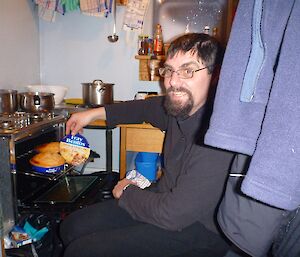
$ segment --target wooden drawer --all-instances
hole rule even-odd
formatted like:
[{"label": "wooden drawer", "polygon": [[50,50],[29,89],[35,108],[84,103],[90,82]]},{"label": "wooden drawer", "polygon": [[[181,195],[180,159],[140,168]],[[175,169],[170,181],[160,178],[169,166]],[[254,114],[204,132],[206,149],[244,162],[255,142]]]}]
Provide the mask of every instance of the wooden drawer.
[{"label": "wooden drawer", "polygon": [[129,151],[133,151],[138,152],[142,151],[149,152],[156,152],[161,153],[162,151],[164,137],[164,133],[161,131],[157,129],[149,129],[131,128],[127,128],[126,131],[126,150]]}]

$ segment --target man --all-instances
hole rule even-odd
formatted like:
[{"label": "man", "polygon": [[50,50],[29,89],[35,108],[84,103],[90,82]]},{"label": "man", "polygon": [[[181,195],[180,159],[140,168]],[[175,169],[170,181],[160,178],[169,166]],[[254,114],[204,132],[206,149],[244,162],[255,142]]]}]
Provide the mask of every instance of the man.
[{"label": "man", "polygon": [[166,132],[164,146],[163,174],[160,180],[150,188],[142,190],[126,178],[118,182],[113,191],[116,200],[99,203],[73,213],[61,224],[61,234],[65,247],[65,257],[128,256],[132,257],[151,256],[185,256],[189,254],[197,256],[221,256],[225,253],[228,246],[217,233],[214,215],[217,206],[222,194],[224,185],[232,157],[232,153],[218,150],[203,145],[203,137],[207,128],[211,110],[211,101],[209,101],[211,79],[218,53],[218,44],[213,38],[205,34],[191,33],[180,37],[171,43],[164,66],[159,71],[164,80],[166,96],[160,97],[153,97],[146,100],[131,101],[107,106],[72,115],[67,123],[66,132],[74,134],[81,130],[87,124],[96,119],[106,119],[108,126],[114,126],[118,124],[148,122]]}]

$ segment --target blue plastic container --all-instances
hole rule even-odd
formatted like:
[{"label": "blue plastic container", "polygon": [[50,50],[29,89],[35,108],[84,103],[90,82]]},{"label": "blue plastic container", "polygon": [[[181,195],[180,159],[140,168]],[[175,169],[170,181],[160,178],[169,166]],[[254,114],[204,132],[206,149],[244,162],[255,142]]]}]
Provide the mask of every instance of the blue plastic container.
[{"label": "blue plastic container", "polygon": [[44,173],[58,173],[62,171],[63,169],[64,171],[64,165],[52,167],[43,167],[32,165],[32,169],[37,172]]},{"label": "blue plastic container", "polygon": [[157,168],[159,154],[158,153],[140,152],[139,152],[136,157],[135,162],[136,170],[150,181],[152,181],[151,182],[156,180]]}]

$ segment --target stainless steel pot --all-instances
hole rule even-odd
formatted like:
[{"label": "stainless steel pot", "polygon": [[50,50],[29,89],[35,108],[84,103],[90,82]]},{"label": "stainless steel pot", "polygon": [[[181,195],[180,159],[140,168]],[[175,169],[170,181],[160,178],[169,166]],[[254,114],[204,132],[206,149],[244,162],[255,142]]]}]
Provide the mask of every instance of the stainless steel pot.
[{"label": "stainless steel pot", "polygon": [[83,104],[87,105],[92,106],[102,106],[105,104],[109,104],[113,103],[113,86],[114,84],[107,83],[103,83],[103,81],[101,80],[95,80],[91,83],[82,83]]},{"label": "stainless steel pot", "polygon": [[6,113],[8,114],[16,112],[18,109],[17,91],[16,90],[12,90],[0,89],[0,112],[1,114]]},{"label": "stainless steel pot", "polygon": [[23,111],[31,113],[49,112],[53,111],[55,104],[54,98],[54,94],[53,93],[33,92],[25,92],[23,93],[19,93],[20,103],[20,107]]}]

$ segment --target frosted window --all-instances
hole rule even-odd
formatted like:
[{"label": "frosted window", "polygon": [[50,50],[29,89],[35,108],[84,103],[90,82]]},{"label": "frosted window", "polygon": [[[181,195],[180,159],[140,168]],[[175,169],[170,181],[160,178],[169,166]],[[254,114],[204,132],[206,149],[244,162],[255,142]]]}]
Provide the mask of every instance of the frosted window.
[{"label": "frosted window", "polygon": [[159,22],[162,26],[163,30],[164,41],[168,42],[179,35],[189,32],[204,32],[205,25],[210,28],[210,34],[214,33],[212,28],[216,28],[220,38],[222,37],[225,29],[225,18],[227,2],[226,0],[161,0],[155,0],[153,25]]}]

